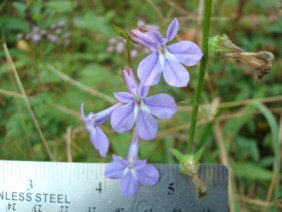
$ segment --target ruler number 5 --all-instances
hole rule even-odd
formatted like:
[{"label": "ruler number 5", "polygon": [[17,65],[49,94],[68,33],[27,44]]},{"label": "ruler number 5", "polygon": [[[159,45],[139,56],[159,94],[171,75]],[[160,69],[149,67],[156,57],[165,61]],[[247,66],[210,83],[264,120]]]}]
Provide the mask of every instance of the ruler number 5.
[{"label": "ruler number 5", "polygon": [[168,187],[168,193],[166,194],[171,195],[175,192],[175,183],[170,183]]},{"label": "ruler number 5", "polygon": [[89,207],[87,211],[88,212],[96,212],[96,207]]}]

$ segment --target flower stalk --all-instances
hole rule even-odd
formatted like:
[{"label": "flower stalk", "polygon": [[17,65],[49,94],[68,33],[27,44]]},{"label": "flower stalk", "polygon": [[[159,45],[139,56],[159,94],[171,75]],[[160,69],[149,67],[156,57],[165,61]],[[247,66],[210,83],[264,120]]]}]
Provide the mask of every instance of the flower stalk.
[{"label": "flower stalk", "polygon": [[203,54],[204,54],[200,63],[199,73],[199,77],[196,90],[195,93],[193,105],[192,115],[190,128],[188,141],[187,152],[189,154],[191,154],[193,145],[195,131],[196,127],[198,112],[199,104],[201,96],[203,86],[205,77],[206,67],[208,56],[209,34],[210,28],[211,12],[212,4],[212,0],[207,0],[205,1],[204,14],[203,37],[203,49]]},{"label": "flower stalk", "polygon": [[126,44],[127,42],[127,50],[128,62],[128,66],[132,68],[131,52],[131,48],[132,44],[131,40],[128,36],[126,40],[127,40]]}]

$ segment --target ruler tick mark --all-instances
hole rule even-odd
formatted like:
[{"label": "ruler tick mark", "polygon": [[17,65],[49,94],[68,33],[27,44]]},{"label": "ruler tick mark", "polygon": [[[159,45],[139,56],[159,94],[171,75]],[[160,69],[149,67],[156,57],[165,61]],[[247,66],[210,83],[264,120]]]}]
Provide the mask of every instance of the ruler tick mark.
[{"label": "ruler tick mark", "polygon": [[5,162],[1,162],[2,166],[2,170],[3,168],[2,173],[2,181],[4,184],[4,180],[5,172],[4,173]]}]

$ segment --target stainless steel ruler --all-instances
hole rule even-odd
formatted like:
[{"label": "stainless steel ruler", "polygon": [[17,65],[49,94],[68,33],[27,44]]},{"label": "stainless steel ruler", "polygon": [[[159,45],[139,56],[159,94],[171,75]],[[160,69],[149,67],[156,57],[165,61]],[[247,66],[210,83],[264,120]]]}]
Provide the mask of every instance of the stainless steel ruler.
[{"label": "stainless steel ruler", "polygon": [[177,164],[155,164],[161,175],[160,183],[152,187],[140,186],[137,194],[132,197],[125,197],[121,195],[119,185],[120,181],[105,178],[104,173],[107,164],[95,163],[80,163],[46,162],[10,161],[0,161],[0,212],[7,212],[13,211],[20,212],[228,212],[228,172],[225,166],[217,164],[204,164],[200,166],[199,173],[201,178],[206,184],[209,193],[201,199],[197,198],[195,186],[193,185],[192,180],[181,174]]}]

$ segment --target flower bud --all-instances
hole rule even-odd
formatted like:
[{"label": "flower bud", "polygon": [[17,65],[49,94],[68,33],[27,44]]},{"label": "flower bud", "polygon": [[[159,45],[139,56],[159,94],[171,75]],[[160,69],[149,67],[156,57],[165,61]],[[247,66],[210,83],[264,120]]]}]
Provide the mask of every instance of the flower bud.
[{"label": "flower bud", "polygon": [[134,161],[138,159],[139,142],[139,138],[140,139],[138,135],[137,131],[134,130],[132,137],[131,145],[130,146],[127,157],[128,161]]},{"label": "flower bud", "polygon": [[223,56],[224,56],[225,52],[240,52],[245,51],[231,42],[231,41],[226,34],[221,35],[223,36],[217,35],[213,37],[209,40],[209,51],[211,55],[220,57]]},{"label": "flower bud", "polygon": [[126,85],[127,85],[128,90],[130,93],[134,90],[132,89],[138,90],[138,85],[133,72],[131,68],[127,66],[125,66],[124,68],[123,66],[122,75],[124,80]]},{"label": "flower bud", "polygon": [[136,43],[144,46],[149,49],[153,51],[157,49],[156,43],[157,45],[158,43],[155,37],[150,31],[145,28],[139,27],[131,29],[128,33],[128,35],[132,41]]}]

